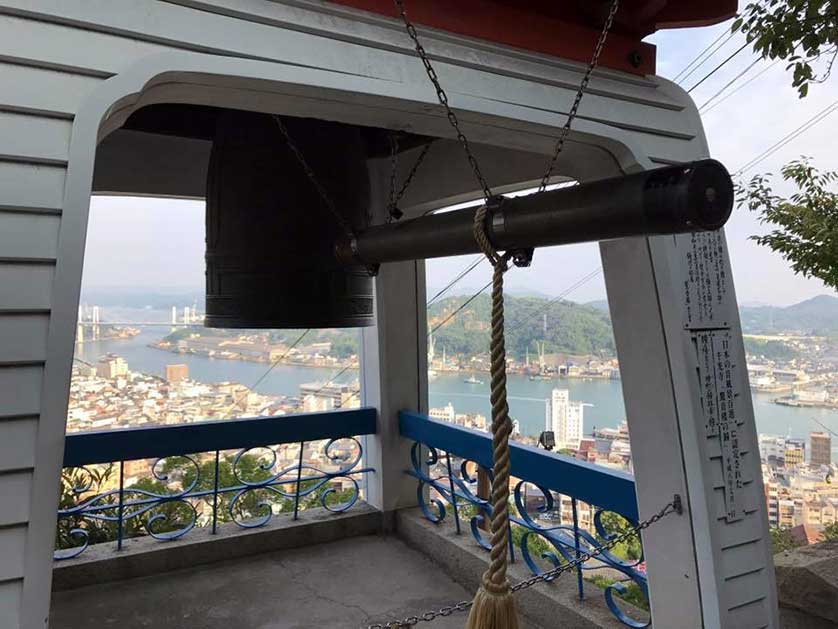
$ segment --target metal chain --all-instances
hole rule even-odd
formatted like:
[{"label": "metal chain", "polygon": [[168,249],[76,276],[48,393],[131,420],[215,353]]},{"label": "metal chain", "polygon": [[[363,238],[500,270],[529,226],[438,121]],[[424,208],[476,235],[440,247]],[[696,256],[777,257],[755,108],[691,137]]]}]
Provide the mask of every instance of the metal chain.
[{"label": "metal chain", "polygon": [[272,117],[280,132],[284,137],[288,146],[306,175],[316,190],[321,199],[340,227],[350,239],[354,238],[354,232],[351,226],[343,216],[338,211],[333,200],[320,182],[300,150],[291,137],[286,127],[281,119],[278,115],[273,115]]},{"label": "metal chain", "polygon": [[413,166],[407,175],[400,189],[396,191],[398,160],[398,140],[395,133],[390,133],[391,156],[390,197],[388,208],[388,222],[395,220],[399,220],[403,214],[398,207],[398,203],[404,195],[411,184],[418,170],[422,164],[430,149],[432,141],[424,145]]},{"label": "metal chain", "polygon": [[[471,149],[470,143],[461,130],[457,116],[450,106],[446,92],[442,87],[426,51],[420,41],[415,27],[407,15],[403,0],[394,0],[407,32],[436,91],[439,102],[445,108],[448,121],[457,133],[457,138],[463,147],[473,172],[487,199],[492,196],[491,190]],[[593,72],[596,68],[619,7],[619,0],[612,0],[609,12],[587,68],[576,94],[567,119],[560,132],[555,149],[539,187],[539,191],[543,191],[547,185],[563,148],[573,122],[578,114],[578,110]]]},{"label": "metal chain", "polygon": [[610,10],[585,73],[577,91],[571,108],[566,121],[560,132],[553,154],[539,186],[539,192],[545,191],[559,156],[562,151],[573,122],[577,116],[579,107],[588,85],[592,74],[597,66],[604,46],[619,7],[619,0],[612,0]]},{"label": "metal chain", "polygon": [[[646,520],[616,536],[594,550],[582,552],[577,558],[570,562],[512,585],[509,590],[514,593],[531,587],[539,583],[551,581],[565,572],[569,571],[594,558],[636,535],[640,532],[672,513],[683,514],[683,508],[681,497],[677,494],[673,500],[666,505],[658,512]],[[460,602],[454,605],[427,612],[419,616],[410,616],[400,620],[368,625],[368,629],[395,629],[414,626],[422,622],[430,622],[438,618],[448,616],[455,612],[465,611],[471,608],[473,601],[469,600]]]},{"label": "metal chain", "polygon": [[435,89],[440,104],[445,108],[448,121],[457,134],[457,138],[463,148],[474,175],[482,189],[485,198],[489,200],[493,195],[491,189],[483,175],[477,160],[472,151],[469,141],[460,128],[458,117],[449,104],[448,98],[430,61],[427,53],[420,41],[415,27],[407,15],[403,0],[394,0],[408,34],[411,39],[429,78]]}]

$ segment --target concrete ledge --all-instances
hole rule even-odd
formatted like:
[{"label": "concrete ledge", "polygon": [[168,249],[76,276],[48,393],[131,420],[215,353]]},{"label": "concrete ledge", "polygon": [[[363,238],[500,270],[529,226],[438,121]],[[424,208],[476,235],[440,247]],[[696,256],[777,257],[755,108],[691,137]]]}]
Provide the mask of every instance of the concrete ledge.
[{"label": "concrete ledge", "polygon": [[275,516],[270,523],[260,528],[244,529],[232,523],[220,525],[216,534],[211,534],[210,529],[197,528],[180,539],[162,542],[149,537],[132,538],[124,541],[122,550],[116,550],[116,542],[92,545],[77,558],[53,563],[53,591],[59,591],[138,577],[148,576],[220,561],[285,549],[310,546],[352,537],[381,533],[384,521],[381,512],[360,501],[348,513],[336,514],[322,508],[303,510],[295,522],[290,516]]},{"label": "concrete ledge", "polygon": [[[479,547],[471,535],[468,525],[464,525],[462,534],[457,535],[453,525],[447,520],[440,524],[433,524],[424,517],[419,509],[396,511],[396,532],[407,544],[422,552],[438,565],[453,580],[471,592],[476,591],[483,573],[488,565],[488,553]],[[530,626],[539,627],[549,627],[560,626],[565,629],[626,628],[613,616],[607,606],[601,590],[591,583],[586,585],[586,599],[579,601],[575,576],[566,575],[549,584],[539,585],[516,594],[517,607]],[[533,576],[520,558],[509,568],[510,581],[518,581]],[[635,610],[630,614],[638,620],[649,616],[642,610]],[[626,609],[634,609],[626,604]]]},{"label": "concrete ledge", "polygon": [[[798,548],[778,554],[774,557],[779,606],[796,613],[784,614],[788,619],[788,627],[800,626],[814,629],[821,626],[838,626],[838,539]],[[797,626],[791,622],[798,622]]]},{"label": "concrete ledge", "polygon": [[818,618],[803,612],[781,606],[779,610],[780,625],[781,629],[835,629],[836,624],[830,621]]}]

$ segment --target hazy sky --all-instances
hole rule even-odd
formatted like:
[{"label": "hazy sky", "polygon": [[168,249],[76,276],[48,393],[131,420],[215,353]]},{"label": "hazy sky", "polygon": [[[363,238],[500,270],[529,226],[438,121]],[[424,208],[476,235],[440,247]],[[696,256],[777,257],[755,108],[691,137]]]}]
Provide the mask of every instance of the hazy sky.
[{"label": "hazy sky", "polygon": [[[190,288],[202,287],[204,279],[203,203],[178,201],[104,197],[93,199],[83,282],[86,287]],[[704,123],[712,154],[734,172],[812,116],[838,100],[838,75],[826,84],[813,86],[807,99],[799,100],[780,62],[735,95],[704,115]],[[726,227],[739,301],[786,305],[823,293],[835,294],[820,282],[796,276],[779,256],[749,240],[749,236],[767,231],[747,209],[737,210]],[[601,264],[595,244],[538,250],[533,267],[509,273],[506,287],[514,291],[535,291],[556,296]],[[838,158],[834,148],[838,139],[838,110],[747,173],[778,172],[781,165],[802,155],[811,156],[820,169],[838,170]],[[673,77],[726,28],[727,24],[708,28],[662,32],[649,39],[658,46],[658,74]],[[691,94],[700,106],[751,63],[754,57],[748,48]],[[440,260],[428,262],[428,279],[431,290],[444,286],[472,257],[457,260]],[[739,37],[733,39],[710,61],[684,82],[688,88],[741,45]],[[601,274],[567,296],[580,302],[605,297]],[[489,267],[485,263],[460,284],[460,292],[478,288],[489,280]],[[760,62],[740,80],[745,81],[771,63]],[[780,183],[775,190],[789,192]]]}]

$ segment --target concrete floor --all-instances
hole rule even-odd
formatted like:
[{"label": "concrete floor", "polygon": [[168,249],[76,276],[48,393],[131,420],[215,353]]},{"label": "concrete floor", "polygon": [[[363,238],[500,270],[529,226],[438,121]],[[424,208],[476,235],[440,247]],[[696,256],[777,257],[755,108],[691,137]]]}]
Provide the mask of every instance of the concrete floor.
[{"label": "concrete floor", "polygon": [[[274,552],[152,576],[54,593],[50,629],[135,628],[265,629],[364,628],[370,623],[398,619],[469,599],[473,596],[450,579],[425,556],[409,548],[396,537],[367,536],[347,539],[332,543]],[[428,625],[436,629],[461,629],[465,622],[465,613],[457,613]]]}]

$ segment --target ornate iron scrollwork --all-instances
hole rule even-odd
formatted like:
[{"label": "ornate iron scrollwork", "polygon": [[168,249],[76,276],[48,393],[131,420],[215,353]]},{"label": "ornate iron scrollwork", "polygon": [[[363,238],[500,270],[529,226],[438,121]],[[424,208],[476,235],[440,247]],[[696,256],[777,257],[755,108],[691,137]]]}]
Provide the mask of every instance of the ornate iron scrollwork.
[{"label": "ornate iron scrollwork", "polygon": [[[516,484],[513,494],[516,511],[510,510],[510,523],[523,530],[516,544],[524,561],[534,575],[573,561],[581,553],[593,553],[619,533],[607,530],[603,517],[607,512],[601,509],[596,510],[593,517],[594,532],[575,525],[559,524],[553,526],[544,525],[539,517],[555,510],[555,499],[552,490],[523,479]],[[438,524],[446,519],[449,506],[460,513],[465,512],[475,541],[486,550],[490,547],[482,529],[483,518],[491,516],[491,506],[488,500],[479,498],[472,489],[476,484],[476,478],[469,470],[476,463],[463,459],[457,467],[446,467],[442,462],[447,455],[430,445],[414,442],[411,451],[411,469],[407,472],[417,479],[417,496],[419,507],[427,519]],[[648,588],[642,555],[635,560],[625,560],[606,550],[597,552],[597,560],[580,565],[582,571],[610,570],[619,573],[626,580],[637,584],[643,597],[648,601]],[[624,595],[628,589],[624,582],[616,581],[604,587],[603,594],[606,604],[617,619],[627,626],[635,628],[647,627],[651,621],[631,618],[617,602],[617,595]],[[534,488],[542,497],[534,512],[528,511],[527,502],[528,486]],[[510,543],[510,551],[514,562],[514,546]],[[422,449],[427,449],[427,456],[422,458]],[[534,547],[540,548],[536,557]],[[583,587],[580,580],[580,596]]]}]

